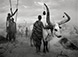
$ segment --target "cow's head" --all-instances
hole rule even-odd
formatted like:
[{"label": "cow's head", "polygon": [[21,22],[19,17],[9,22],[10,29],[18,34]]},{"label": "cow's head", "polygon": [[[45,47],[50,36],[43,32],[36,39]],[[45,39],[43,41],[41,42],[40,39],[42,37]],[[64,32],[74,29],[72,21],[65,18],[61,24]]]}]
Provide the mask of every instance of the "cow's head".
[{"label": "cow's head", "polygon": [[61,28],[59,24],[57,23],[56,22],[53,28],[53,35],[57,36],[58,38],[62,37],[61,32]]},{"label": "cow's head", "polygon": [[[56,23],[52,23],[50,20],[50,14],[49,9],[46,4],[44,4],[47,10],[46,11],[46,21],[48,25],[50,28],[48,29],[51,29],[52,33],[59,38],[62,36],[61,33],[60,29],[61,31],[61,27],[60,26],[65,23],[69,21],[70,19],[70,18],[67,13],[64,12],[64,13],[67,17],[68,18]],[[63,17],[64,19],[64,16]]]}]

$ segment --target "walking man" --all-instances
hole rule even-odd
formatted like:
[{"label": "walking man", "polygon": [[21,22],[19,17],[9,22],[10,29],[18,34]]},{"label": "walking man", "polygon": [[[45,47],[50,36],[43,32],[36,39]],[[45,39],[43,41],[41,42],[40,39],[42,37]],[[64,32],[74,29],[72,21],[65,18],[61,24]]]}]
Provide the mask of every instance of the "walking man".
[{"label": "walking man", "polygon": [[32,33],[30,40],[33,39],[33,42],[36,48],[36,53],[39,53],[41,48],[41,41],[43,38],[43,29],[44,27],[42,21],[41,22],[42,16],[40,15],[38,15],[38,20],[33,24],[33,28]]}]

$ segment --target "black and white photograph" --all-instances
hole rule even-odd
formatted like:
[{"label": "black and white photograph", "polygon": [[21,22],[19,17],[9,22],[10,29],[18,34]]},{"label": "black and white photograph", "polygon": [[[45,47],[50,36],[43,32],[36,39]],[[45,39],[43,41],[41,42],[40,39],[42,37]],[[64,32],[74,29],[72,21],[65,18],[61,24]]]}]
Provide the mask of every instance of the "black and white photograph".
[{"label": "black and white photograph", "polygon": [[78,0],[0,0],[0,57],[78,57]]}]

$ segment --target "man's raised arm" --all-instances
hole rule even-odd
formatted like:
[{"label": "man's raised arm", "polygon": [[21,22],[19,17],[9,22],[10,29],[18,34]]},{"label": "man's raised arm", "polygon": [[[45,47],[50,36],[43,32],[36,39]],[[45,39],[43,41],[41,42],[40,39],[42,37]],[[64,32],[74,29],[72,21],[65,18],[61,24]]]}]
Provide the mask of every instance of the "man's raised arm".
[{"label": "man's raised arm", "polygon": [[11,10],[11,15],[12,13],[11,17],[15,15],[15,14],[18,10],[17,8],[13,14],[12,9]]}]

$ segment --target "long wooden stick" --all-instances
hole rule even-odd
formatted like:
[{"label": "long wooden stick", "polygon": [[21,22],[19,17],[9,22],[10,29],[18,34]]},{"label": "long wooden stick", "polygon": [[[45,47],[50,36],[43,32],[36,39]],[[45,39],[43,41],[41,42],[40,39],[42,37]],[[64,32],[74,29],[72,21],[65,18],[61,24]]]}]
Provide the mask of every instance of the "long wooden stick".
[{"label": "long wooden stick", "polygon": [[[17,0],[16,8],[18,9],[18,4],[19,0]],[[17,17],[18,13],[17,11],[16,16],[15,22],[17,22]]]},{"label": "long wooden stick", "polygon": [[11,9],[12,7],[12,5],[11,0],[9,0],[10,6]]}]

